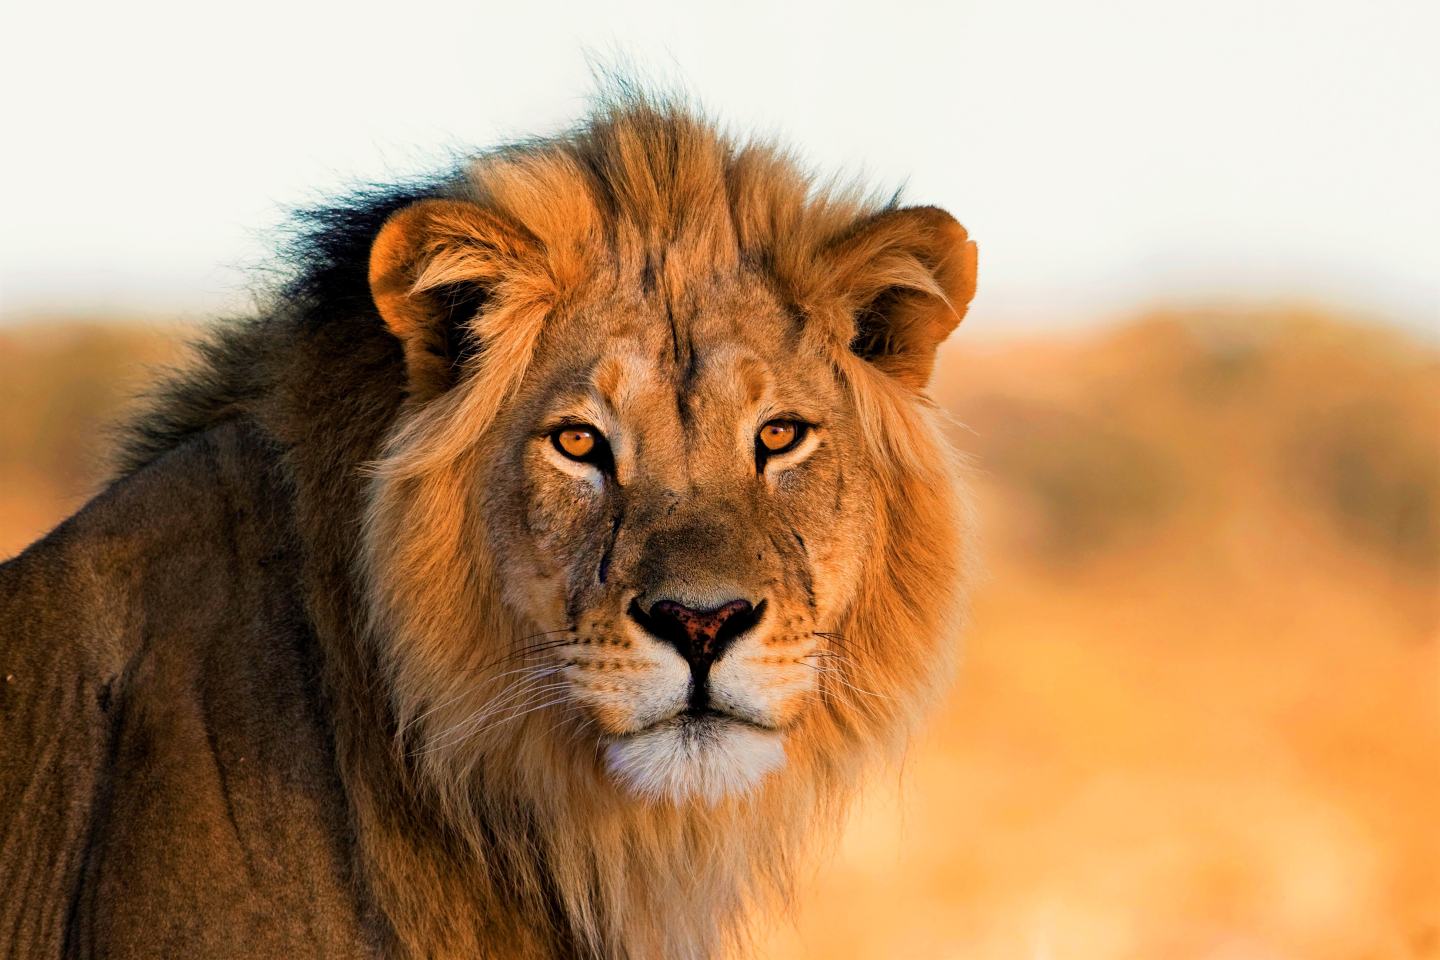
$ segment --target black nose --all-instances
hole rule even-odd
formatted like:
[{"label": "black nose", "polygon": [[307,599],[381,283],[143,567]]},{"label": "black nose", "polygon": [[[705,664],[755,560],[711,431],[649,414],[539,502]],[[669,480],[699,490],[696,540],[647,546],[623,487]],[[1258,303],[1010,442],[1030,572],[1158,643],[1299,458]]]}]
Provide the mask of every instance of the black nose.
[{"label": "black nose", "polygon": [[662,600],[653,604],[647,613],[633,599],[627,613],[643,628],[652,635],[676,648],[689,664],[698,681],[703,680],[711,664],[719,659],[736,638],[756,625],[763,614],[765,601],[754,607],[748,600],[735,599],[713,609],[697,610],[673,600]]}]

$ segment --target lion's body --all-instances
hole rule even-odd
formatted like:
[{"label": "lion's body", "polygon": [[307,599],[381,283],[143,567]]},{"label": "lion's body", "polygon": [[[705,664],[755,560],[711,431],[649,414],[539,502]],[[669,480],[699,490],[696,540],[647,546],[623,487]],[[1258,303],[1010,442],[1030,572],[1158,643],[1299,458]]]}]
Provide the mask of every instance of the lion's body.
[{"label": "lion's body", "polygon": [[348,813],[336,776],[330,731],[315,679],[322,657],[293,589],[301,562],[269,456],[246,429],[230,425],[200,436],[96,501],[20,559],[0,569],[0,614],[6,627],[3,746],[0,750],[0,940],[8,957],[256,957],[357,955],[377,938],[362,922],[363,902],[351,882]]},{"label": "lion's body", "polygon": [[[952,463],[923,390],[934,352],[974,289],[973,247],[949,215],[823,198],[774,151],[737,147],[697,120],[635,102],[572,137],[497,153],[451,180],[318,213],[299,276],[261,318],[225,329],[131,435],[127,466],[111,490],[0,572],[0,939],[9,956],[230,957],[705,958],[725,950],[758,902],[783,891],[813,827],[833,822],[865,764],[893,753],[948,679],[960,609],[966,526]],[[705,671],[650,619],[666,603],[708,607],[732,598],[755,616]],[[615,457],[604,468],[569,460],[546,437],[578,411],[611,433]],[[802,420],[807,441],[768,466],[754,428]]]}]

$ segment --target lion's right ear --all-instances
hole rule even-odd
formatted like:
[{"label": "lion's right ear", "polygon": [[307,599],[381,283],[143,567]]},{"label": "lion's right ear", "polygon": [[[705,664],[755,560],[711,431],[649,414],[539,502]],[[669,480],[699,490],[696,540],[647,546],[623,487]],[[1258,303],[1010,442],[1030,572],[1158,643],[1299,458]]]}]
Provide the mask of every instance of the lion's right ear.
[{"label": "lion's right ear", "polygon": [[937,348],[963,318],[976,286],[976,244],[969,239],[966,230],[948,213],[932,206],[889,209],[865,220],[826,251],[834,271],[835,284],[853,321],[850,349],[893,378],[916,389],[924,389],[930,379]]},{"label": "lion's right ear", "polygon": [[498,284],[521,269],[531,245],[519,230],[475,204],[452,200],[432,199],[419,201],[392,214],[378,232],[371,249],[368,276],[372,298],[383,321],[404,347],[409,396],[423,400],[441,393],[457,381],[466,360],[481,348],[476,321]]}]

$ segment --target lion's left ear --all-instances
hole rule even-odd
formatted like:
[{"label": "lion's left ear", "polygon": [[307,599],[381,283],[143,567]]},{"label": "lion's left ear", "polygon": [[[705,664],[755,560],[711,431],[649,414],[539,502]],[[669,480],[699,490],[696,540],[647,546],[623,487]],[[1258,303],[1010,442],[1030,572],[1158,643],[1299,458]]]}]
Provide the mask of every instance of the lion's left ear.
[{"label": "lion's left ear", "polygon": [[913,207],[885,211],[870,218],[830,246],[828,257],[835,270],[834,288],[855,322],[850,349],[892,377],[918,390],[928,385],[937,348],[962,319],[975,292],[978,251],[962,226],[948,213],[936,207]]},{"label": "lion's left ear", "polygon": [[398,210],[383,224],[371,247],[368,277],[372,298],[383,321],[404,347],[409,395],[422,400],[444,391],[457,380],[465,360],[478,350],[476,320],[499,285],[524,274],[535,245],[522,232],[476,204],[453,200],[429,199]]}]

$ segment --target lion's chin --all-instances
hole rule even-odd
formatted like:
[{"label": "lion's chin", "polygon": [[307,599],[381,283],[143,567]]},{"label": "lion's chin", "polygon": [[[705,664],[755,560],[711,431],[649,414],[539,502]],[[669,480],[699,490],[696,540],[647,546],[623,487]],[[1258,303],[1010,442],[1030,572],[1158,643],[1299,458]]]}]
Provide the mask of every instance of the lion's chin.
[{"label": "lion's chin", "polygon": [[764,778],[784,765],[786,757],[782,733],[713,714],[700,717],[683,715],[662,722],[610,743],[605,757],[610,774],[629,791],[650,802],[669,801],[679,803],[699,800],[713,805],[727,797],[744,795],[755,789]]}]

